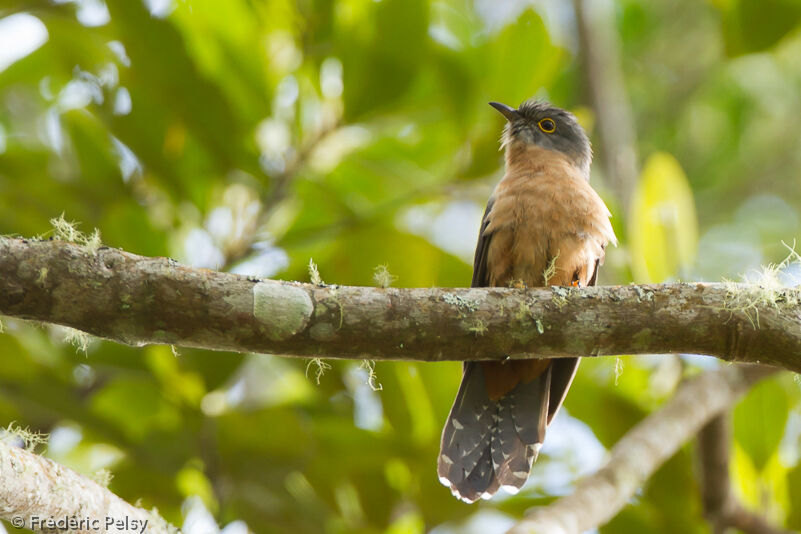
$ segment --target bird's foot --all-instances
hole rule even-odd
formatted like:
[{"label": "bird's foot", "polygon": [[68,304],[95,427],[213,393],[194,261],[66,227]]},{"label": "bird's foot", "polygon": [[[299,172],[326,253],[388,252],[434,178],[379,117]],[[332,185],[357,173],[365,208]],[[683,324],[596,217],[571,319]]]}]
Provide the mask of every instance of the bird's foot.
[{"label": "bird's foot", "polygon": [[522,289],[526,289],[527,287],[526,283],[519,279],[515,279],[517,280],[512,280],[508,283],[510,288]]}]

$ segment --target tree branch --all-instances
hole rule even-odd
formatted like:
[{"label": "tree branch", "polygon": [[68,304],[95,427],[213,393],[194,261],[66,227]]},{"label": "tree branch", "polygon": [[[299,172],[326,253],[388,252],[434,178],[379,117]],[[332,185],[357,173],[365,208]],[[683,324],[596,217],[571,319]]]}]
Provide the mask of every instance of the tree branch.
[{"label": "tree branch", "polygon": [[704,515],[711,524],[714,534],[725,534],[731,527],[740,530],[747,534],[790,534],[788,531],[771,526],[763,517],[747,509],[737,500],[732,491],[729,474],[729,466],[731,439],[730,412],[727,410],[714,418],[702,428],[699,434],[698,445],[700,461]]},{"label": "tree branch", "polygon": [[50,460],[9,444],[0,439],[0,471],[2,478],[0,485],[0,518],[7,520],[15,527],[38,531],[65,531],[89,534],[100,532],[147,532],[151,534],[174,533],[178,530],[155,513],[130,505],[99,484],[77,473]]},{"label": "tree branch", "polygon": [[340,127],[339,119],[321,127],[307,142],[301,143],[299,148],[286,163],[285,169],[272,178],[270,189],[262,194],[256,223],[250,232],[240,238],[237,246],[232,250],[226,252],[225,264],[218,270],[227,271],[254,252],[254,246],[261,235],[260,231],[273,215],[276,209],[286,197],[292,182],[300,171],[306,164],[312,153],[326,137],[336,131]]},{"label": "tree branch", "polygon": [[247,351],[297,356],[420,360],[424,361],[585,356],[671,352],[705,354],[732,361],[763,362],[801,371],[801,292],[795,289],[773,289],[749,285],[688,283],[641,286],[596,287],[581,289],[561,288],[390,289],[302,284],[259,279],[186,267],[166,258],[148,258],[109,248],[92,251],[75,244],[0,238],[0,314],[69,326],[100,337],[132,345],[163,343],[217,350]]},{"label": "tree branch", "polygon": [[698,449],[701,474],[702,498],[705,516],[711,524],[714,534],[724,534],[728,526],[721,519],[729,514],[729,506],[733,504],[732,499],[729,475],[730,446],[729,409],[714,418],[701,429],[698,438]]},{"label": "tree branch", "polygon": [[616,515],[629,501],[639,487],[686,442],[694,436],[705,423],[730,406],[757,381],[776,371],[766,366],[740,365],[725,367],[719,370],[702,374],[682,384],[674,397],[659,410],[640,422],[611,449],[608,463],[603,468],[579,482],[572,494],[535,510],[506,534],[577,534],[604,524]]},{"label": "tree branch", "polygon": [[572,0],[576,19],[582,68],[597,120],[601,141],[601,153],[607,179],[615,192],[623,213],[627,213],[632,193],[635,189],[639,174],[635,144],[636,136],[634,123],[624,81],[618,33],[615,28],[613,7],[607,2]]}]

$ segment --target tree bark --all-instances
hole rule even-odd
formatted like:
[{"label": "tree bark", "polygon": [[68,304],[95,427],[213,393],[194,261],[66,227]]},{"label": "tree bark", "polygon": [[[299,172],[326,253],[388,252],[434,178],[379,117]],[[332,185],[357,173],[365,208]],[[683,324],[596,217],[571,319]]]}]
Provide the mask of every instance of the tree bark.
[{"label": "tree bark", "polygon": [[50,460],[9,444],[0,439],[0,517],[10,522],[14,527],[37,531],[95,534],[99,532],[145,532],[149,534],[178,533],[177,529],[155,513],[130,505],[99,484],[77,473]]},{"label": "tree bark", "polygon": [[533,512],[509,530],[507,534],[577,534],[605,524],[627,504],[641,485],[708,421],[729,407],[756,382],[776,371],[766,366],[739,365],[725,367],[719,370],[705,373],[687,381],[680,387],[675,396],[661,408],[636,425],[611,449],[609,460],[603,468],[579,482],[573,493]]},{"label": "tree bark", "polygon": [[801,293],[796,289],[727,284],[687,283],[580,288],[461,288],[393,289],[306,284],[258,279],[183,266],[170,259],[144,257],[105,247],[95,251],[67,242],[0,238],[0,314],[72,327],[106,339],[132,345],[159,343],[210,349],[335,358],[363,358],[430,361],[587,356],[652,353],[690,353],[710,355],[731,361],[765,363],[801,371]]}]

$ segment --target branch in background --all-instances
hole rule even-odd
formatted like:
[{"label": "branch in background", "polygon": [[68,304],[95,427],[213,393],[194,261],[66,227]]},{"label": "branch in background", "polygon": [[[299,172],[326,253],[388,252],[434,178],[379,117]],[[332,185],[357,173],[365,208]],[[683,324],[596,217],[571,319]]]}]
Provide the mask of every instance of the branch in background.
[{"label": "branch in background", "polygon": [[284,170],[273,178],[273,185],[271,189],[269,197],[264,200],[265,212],[268,212],[287,196],[288,187],[296,175],[304,166],[313,152],[327,136],[337,130],[340,125],[338,121],[334,121],[329,124],[321,128],[317,131],[306,142],[302,143],[300,147],[288,161]]},{"label": "branch in background", "polygon": [[635,426],[611,449],[608,463],[601,469],[578,483],[573,494],[564,497],[544,507],[538,508],[509,530],[508,534],[577,534],[605,524],[627,505],[639,487],[668,459],[685,443],[691,439],[705,423],[729,407],[756,382],[776,371],[765,366],[740,365],[725,367],[717,371],[707,372],[689,380],[680,386],[675,396],[662,407]]},{"label": "branch in background", "polygon": [[132,345],[159,343],[210,349],[338,358],[418,360],[422,361],[503,359],[509,357],[562,357],[675,352],[713,355],[727,360],[768,363],[801,371],[801,290],[769,287],[748,285],[687,283],[644,286],[595,287],[582,289],[557,287],[522,290],[505,288],[409,289],[327,286],[273,281],[186,267],[166,258],[147,258],[108,248],[92,249],[69,243],[0,238],[0,314],[73,327],[100,337]]},{"label": "branch in background", "polygon": [[[15,527],[38,531],[65,531],[90,534],[101,532],[146,532],[150,534],[175,533],[179,531],[155,513],[130,505],[96,482],[48,459],[9,444],[0,439],[0,518],[7,520]],[[64,522],[64,526],[49,524],[50,520]]]},{"label": "branch in background", "polygon": [[635,145],[635,127],[624,81],[620,56],[620,43],[614,20],[611,2],[598,1],[572,0],[576,17],[582,68],[596,117],[601,140],[601,152],[607,178],[622,208],[621,212],[626,214],[638,179],[638,166]]},{"label": "branch in background", "polygon": [[730,410],[727,410],[714,418],[701,429],[698,438],[698,449],[701,474],[701,483],[703,507],[705,516],[711,524],[714,534],[724,534],[728,526],[724,518],[728,516],[731,511],[730,506],[734,504],[729,477],[730,450],[730,441],[731,437],[729,425]]},{"label": "branch in background", "polygon": [[729,471],[731,439],[730,412],[727,410],[714,418],[702,428],[699,434],[698,444],[701,473],[702,496],[705,516],[710,523],[714,534],[724,534],[733,527],[747,534],[789,534],[789,531],[773,527],[761,516],[743,507],[733,494],[730,481]]},{"label": "branch in background", "polygon": [[273,177],[269,191],[262,196],[258,221],[255,226],[255,230],[242,237],[241,244],[228,254],[224,264],[219,270],[228,271],[238,262],[244,259],[254,252],[254,247],[261,234],[260,230],[269,221],[276,209],[286,197],[292,182],[307,162],[312,153],[327,136],[336,130],[339,126],[339,122],[333,122],[315,133],[307,142],[303,143],[299,149],[287,163],[285,169]]}]

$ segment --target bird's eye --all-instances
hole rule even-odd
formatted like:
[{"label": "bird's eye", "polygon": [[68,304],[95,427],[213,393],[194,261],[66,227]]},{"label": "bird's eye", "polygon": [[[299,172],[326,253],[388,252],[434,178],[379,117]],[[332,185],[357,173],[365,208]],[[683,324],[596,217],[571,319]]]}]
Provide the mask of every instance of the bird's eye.
[{"label": "bird's eye", "polygon": [[539,128],[545,133],[552,133],[556,130],[556,125],[554,121],[550,118],[543,118],[538,123]]}]

